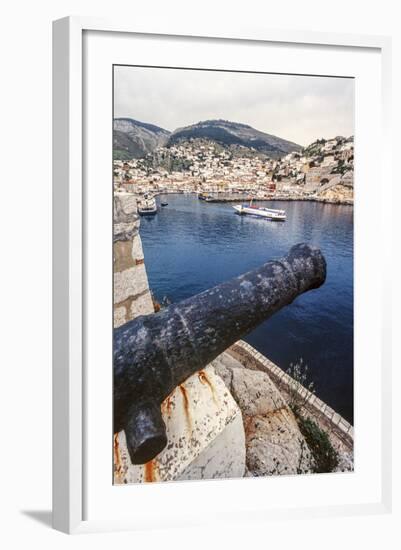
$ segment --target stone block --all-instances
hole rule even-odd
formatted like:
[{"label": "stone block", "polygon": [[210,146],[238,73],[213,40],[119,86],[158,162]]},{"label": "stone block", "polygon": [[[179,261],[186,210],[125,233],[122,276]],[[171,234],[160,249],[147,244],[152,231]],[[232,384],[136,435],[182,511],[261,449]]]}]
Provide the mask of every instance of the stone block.
[{"label": "stone block", "polygon": [[135,237],[134,237],[132,241],[132,249],[131,253],[134,260],[138,260],[142,262],[143,262],[144,258],[142,243],[139,235]]},{"label": "stone block", "polygon": [[144,465],[132,465],[127,451],[124,432],[115,435],[114,450],[114,479],[116,484],[144,482],[167,481],[178,479],[204,479],[224,477],[243,477],[245,470],[245,437],[241,412],[221,378],[215,374],[213,367],[209,367],[193,375],[175,389],[162,405],[162,414],[166,425],[168,442],[167,446],[155,459]]},{"label": "stone block", "polygon": [[352,426],[351,425],[348,431],[348,435],[353,439],[354,439],[354,427]]},{"label": "stone block", "polygon": [[239,413],[238,415],[234,416],[231,422],[227,424],[225,428],[193,462],[183,471],[177,479],[182,480],[213,479],[221,478],[226,479],[240,478],[245,476],[245,438],[242,417]]},{"label": "stone block", "polygon": [[[222,353],[214,363],[218,374],[223,373],[224,380],[242,412],[244,423],[246,443],[246,460],[247,470],[254,476],[293,474],[312,472],[313,467],[313,460],[312,455],[298,427],[297,421],[277,388],[267,373],[244,368],[239,362],[227,357],[228,353]],[[228,372],[231,371],[231,379]]]},{"label": "stone block", "polygon": [[341,430],[346,433],[347,433],[349,429],[351,426],[345,419],[341,418],[338,425]]},{"label": "stone block", "polygon": [[127,317],[126,307],[122,306],[118,307],[114,307],[114,315],[113,320],[114,328],[116,328],[120,326],[126,322],[126,315]]},{"label": "stone block", "polygon": [[333,424],[337,425],[340,421],[341,420],[341,416],[337,413],[333,413],[335,414],[333,415],[331,420]]},{"label": "stone block", "polygon": [[154,308],[152,298],[149,290],[145,290],[143,293],[135,296],[131,296],[122,302],[115,304],[114,311],[114,327],[116,328],[140,315],[147,315],[154,312]]},{"label": "stone block", "polygon": [[143,294],[139,295],[136,299],[132,301],[131,306],[129,313],[130,319],[132,319],[141,315],[146,315],[154,312],[154,308],[153,303],[151,296],[150,291],[148,291]]},{"label": "stone block", "polygon": [[134,266],[121,272],[114,272],[114,303],[117,304],[126,300],[131,297],[140,295],[149,290],[148,281],[145,266],[143,265],[137,265],[139,266]]},{"label": "stone block", "polygon": [[132,240],[133,237],[138,234],[139,224],[140,223],[139,216],[137,212],[137,202],[135,196],[131,194],[122,192],[122,193],[114,193],[113,232],[113,237],[114,241]]},{"label": "stone block", "polygon": [[245,425],[247,454],[247,467],[255,476],[297,474],[302,473],[311,473],[313,460],[309,449],[298,427],[295,418],[287,406],[263,415],[259,415],[248,418]]},{"label": "stone block", "polygon": [[232,368],[231,393],[245,416],[254,416],[260,414],[264,414],[285,406],[285,401],[267,374],[261,371],[252,371],[242,368]]}]

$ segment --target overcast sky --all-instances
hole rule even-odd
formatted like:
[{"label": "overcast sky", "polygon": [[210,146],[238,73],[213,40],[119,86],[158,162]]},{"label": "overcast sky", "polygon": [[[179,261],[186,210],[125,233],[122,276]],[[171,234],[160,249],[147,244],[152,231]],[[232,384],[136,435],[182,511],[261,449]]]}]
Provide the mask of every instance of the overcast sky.
[{"label": "overcast sky", "polygon": [[354,132],[354,83],[353,79],[241,73],[135,67],[115,67],[114,82],[114,117],[129,117],[144,122],[151,123],[171,131],[206,119],[222,119],[249,124],[257,129],[305,146],[318,138],[329,138],[338,135],[351,136]]}]

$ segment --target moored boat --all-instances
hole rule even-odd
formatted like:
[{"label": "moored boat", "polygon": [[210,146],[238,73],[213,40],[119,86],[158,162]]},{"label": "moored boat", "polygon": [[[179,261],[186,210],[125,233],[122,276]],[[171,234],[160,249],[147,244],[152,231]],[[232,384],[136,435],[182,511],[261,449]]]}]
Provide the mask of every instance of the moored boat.
[{"label": "moored boat", "polygon": [[242,215],[246,215],[246,214],[265,218],[269,219],[273,221],[286,221],[286,215],[285,210],[281,210],[262,207],[254,206],[251,201],[250,205],[244,204],[238,204],[233,206],[233,207],[237,214]]},{"label": "moored boat", "polygon": [[138,214],[143,216],[146,215],[155,215],[157,212],[157,206],[156,201],[154,197],[148,197],[148,195],[144,195],[143,199],[140,199],[137,204],[138,212]]},{"label": "moored boat", "polygon": [[198,199],[201,200],[207,201],[210,200],[210,195],[206,194],[202,192],[199,192],[198,195]]}]

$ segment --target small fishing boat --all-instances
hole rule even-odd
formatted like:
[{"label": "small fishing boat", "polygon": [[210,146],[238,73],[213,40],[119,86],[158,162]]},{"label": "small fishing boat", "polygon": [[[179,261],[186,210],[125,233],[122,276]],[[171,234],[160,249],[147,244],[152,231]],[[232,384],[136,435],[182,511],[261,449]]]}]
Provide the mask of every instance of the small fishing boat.
[{"label": "small fishing boat", "polygon": [[232,206],[238,215],[251,215],[265,218],[269,219],[273,221],[286,221],[286,215],[285,210],[281,210],[262,207],[254,206],[251,201],[249,205],[245,204],[240,204]]},{"label": "small fishing boat", "polygon": [[157,206],[156,201],[154,197],[149,197],[148,195],[144,195],[143,199],[139,200],[137,204],[138,212],[138,214],[142,216],[149,215],[155,215],[157,212]]},{"label": "small fishing boat", "polygon": [[163,207],[168,206],[168,203],[166,202],[161,202],[161,206]]}]

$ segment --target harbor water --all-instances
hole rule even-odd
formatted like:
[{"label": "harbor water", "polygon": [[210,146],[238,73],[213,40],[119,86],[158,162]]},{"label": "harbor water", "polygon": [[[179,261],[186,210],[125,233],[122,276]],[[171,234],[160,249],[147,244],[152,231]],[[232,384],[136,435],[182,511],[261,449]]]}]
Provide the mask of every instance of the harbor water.
[{"label": "harbor water", "polygon": [[[304,242],[318,246],[327,260],[327,280],[321,288],[298,297],[293,303],[262,324],[244,339],[284,370],[302,358],[308,366],[308,379],[314,382],[316,394],[353,424],[353,207],[312,202],[292,202],[270,201],[261,205],[286,210],[287,222],[276,222],[265,219],[235,214],[231,203],[206,203],[197,199],[197,195],[160,195],[157,199],[159,208],[156,216],[142,218],[140,229],[150,287],[156,299],[161,303],[166,296],[170,302],[178,302],[233,277],[257,267],[269,260],[285,255],[294,244]],[[159,206],[162,201],[169,204],[165,207]]]}]

